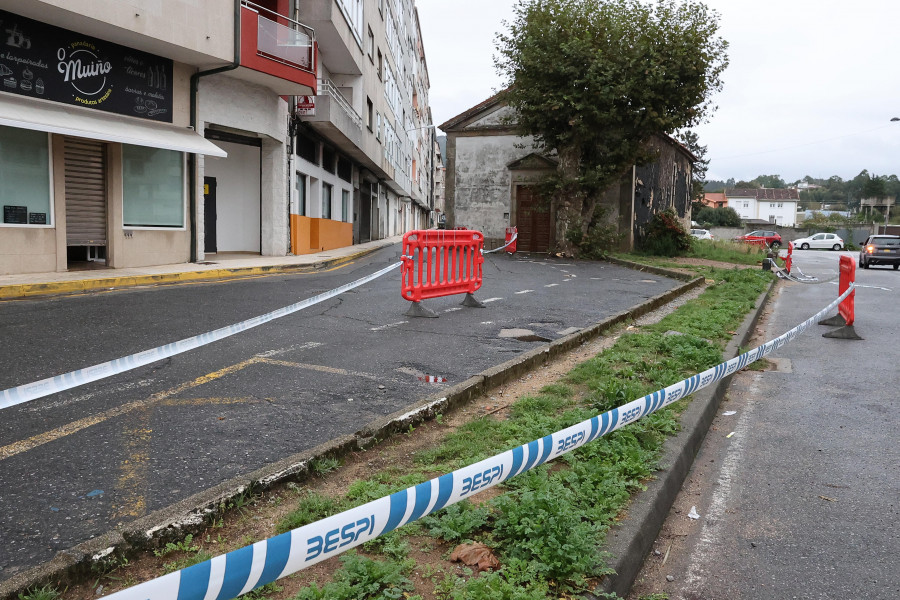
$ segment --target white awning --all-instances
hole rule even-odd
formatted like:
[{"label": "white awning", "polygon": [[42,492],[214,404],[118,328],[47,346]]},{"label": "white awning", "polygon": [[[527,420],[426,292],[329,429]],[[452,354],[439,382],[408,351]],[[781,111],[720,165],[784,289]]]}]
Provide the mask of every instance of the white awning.
[{"label": "white awning", "polygon": [[228,156],[226,152],[189,128],[123,116],[99,111],[68,106],[60,103],[34,100],[6,93],[0,93],[0,125],[105,141],[122,143],[220,157]]}]

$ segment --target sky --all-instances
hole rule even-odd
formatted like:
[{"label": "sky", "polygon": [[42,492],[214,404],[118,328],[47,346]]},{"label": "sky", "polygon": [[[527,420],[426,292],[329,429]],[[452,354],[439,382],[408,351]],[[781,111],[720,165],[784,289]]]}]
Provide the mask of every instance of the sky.
[{"label": "sky", "polygon": [[[706,123],[695,128],[709,160],[707,180],[750,180],[759,175],[780,175],[788,184],[804,177],[851,179],[865,169],[872,175],[900,174],[900,121],[890,122],[891,117],[900,117],[900,2],[895,0],[705,0],[706,5],[720,14],[720,35],[729,42],[729,66],[722,77],[725,87],[712,98],[718,107]],[[510,21],[515,0],[416,0],[431,85],[430,100],[434,122],[438,125],[487,99],[505,85],[494,65],[496,33],[507,30],[502,21]]]}]

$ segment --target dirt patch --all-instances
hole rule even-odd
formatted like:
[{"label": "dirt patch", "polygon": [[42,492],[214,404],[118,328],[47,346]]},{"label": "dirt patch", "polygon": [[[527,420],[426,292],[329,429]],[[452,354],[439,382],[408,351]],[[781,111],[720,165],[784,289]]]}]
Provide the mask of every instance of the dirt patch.
[{"label": "dirt patch", "polygon": [[[516,380],[494,389],[453,412],[383,442],[368,450],[355,452],[343,457],[341,467],[325,475],[312,477],[301,484],[288,483],[248,499],[245,505],[235,508],[194,537],[191,544],[213,555],[218,555],[275,535],[277,523],[295,509],[299,497],[309,491],[335,498],[343,497],[352,483],[370,478],[385,471],[400,472],[412,470],[415,453],[436,446],[450,433],[469,421],[480,418],[504,419],[510,406],[523,397],[537,394],[544,386],[558,382],[573,368],[613,345],[622,333],[642,325],[656,322],[704,291],[701,286],[637,320],[633,325],[622,326],[606,335],[586,343]],[[98,572],[95,579],[67,589],[62,595],[63,599],[86,600],[100,597],[161,575],[166,569],[165,565],[191,556],[191,552],[176,550],[160,556],[149,553],[111,561],[104,572]],[[455,546],[429,536],[413,536],[407,538],[410,557],[416,565],[411,576],[416,593],[426,600],[435,600],[446,595],[436,592],[441,583],[466,574],[469,568],[448,559]],[[340,558],[336,556],[276,582],[280,590],[266,594],[267,598],[280,600],[293,597],[298,590],[314,582],[323,585],[340,566]],[[476,494],[471,500],[479,504],[499,495],[503,491],[495,487]]]}]

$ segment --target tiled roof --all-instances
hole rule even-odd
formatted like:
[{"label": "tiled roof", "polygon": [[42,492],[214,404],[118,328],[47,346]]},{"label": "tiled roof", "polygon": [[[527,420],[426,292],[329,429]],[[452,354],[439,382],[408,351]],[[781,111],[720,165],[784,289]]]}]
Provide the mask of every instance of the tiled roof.
[{"label": "tiled roof", "polygon": [[727,198],[725,193],[714,193],[708,192],[704,194],[703,203],[711,206],[717,203],[727,203]]},{"label": "tiled roof", "polygon": [[758,200],[799,200],[799,192],[795,189],[763,188],[758,189],[733,189],[725,192],[728,197],[755,198]]}]

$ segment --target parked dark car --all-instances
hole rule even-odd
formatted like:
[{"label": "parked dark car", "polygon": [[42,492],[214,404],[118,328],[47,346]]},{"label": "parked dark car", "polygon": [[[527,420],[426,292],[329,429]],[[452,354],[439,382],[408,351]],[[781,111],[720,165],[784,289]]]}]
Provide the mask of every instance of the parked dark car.
[{"label": "parked dark car", "polygon": [[859,256],[859,266],[867,270],[870,265],[892,265],[894,270],[900,269],[900,236],[892,235],[870,235],[863,244]]},{"label": "parked dark car", "polygon": [[741,236],[736,237],[735,240],[761,246],[764,246],[776,249],[782,245],[782,238],[777,232],[769,230],[755,230]]}]

